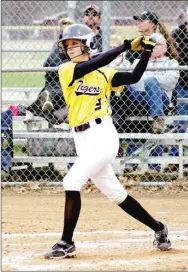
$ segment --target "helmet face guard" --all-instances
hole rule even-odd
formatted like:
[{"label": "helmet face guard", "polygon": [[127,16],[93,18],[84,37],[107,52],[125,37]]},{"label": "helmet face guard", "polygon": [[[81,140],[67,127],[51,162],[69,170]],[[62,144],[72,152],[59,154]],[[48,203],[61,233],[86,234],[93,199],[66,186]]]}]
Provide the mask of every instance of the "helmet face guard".
[{"label": "helmet face guard", "polygon": [[[85,53],[96,53],[97,51],[96,40],[94,34],[90,28],[85,25],[81,24],[76,24],[72,25],[66,29],[66,33],[64,33],[63,38],[59,40],[58,45],[61,51],[62,49],[69,60],[70,60],[69,55],[68,57],[67,51],[65,46],[65,42],[68,40],[77,40],[81,41],[84,47],[84,50],[82,50],[82,54],[79,55],[79,56]],[[80,47],[80,45],[78,46],[74,46],[76,47]]]}]

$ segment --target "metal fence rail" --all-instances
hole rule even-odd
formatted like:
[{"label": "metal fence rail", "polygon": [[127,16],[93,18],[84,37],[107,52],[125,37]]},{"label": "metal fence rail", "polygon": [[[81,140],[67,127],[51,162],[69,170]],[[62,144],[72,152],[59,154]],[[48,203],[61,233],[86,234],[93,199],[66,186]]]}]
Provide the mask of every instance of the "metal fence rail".
[{"label": "metal fence rail", "polygon": [[[45,72],[58,71],[59,67],[39,67],[35,68],[22,68],[20,69],[18,68],[2,69],[3,74],[4,73],[8,73],[25,72]],[[188,66],[169,67],[168,67],[161,66],[157,67],[157,69],[153,67],[154,68],[147,68],[146,71],[154,71],[159,70],[157,71],[162,71],[173,70],[171,71],[178,70],[186,71],[188,70]],[[117,70],[120,71],[129,71],[134,69],[132,68],[120,67],[116,67]]]}]

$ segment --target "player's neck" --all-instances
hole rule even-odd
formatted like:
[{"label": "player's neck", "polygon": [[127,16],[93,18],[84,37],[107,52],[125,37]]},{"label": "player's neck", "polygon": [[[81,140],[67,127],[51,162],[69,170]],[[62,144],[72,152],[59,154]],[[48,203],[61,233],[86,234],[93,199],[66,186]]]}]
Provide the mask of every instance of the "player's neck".
[{"label": "player's neck", "polygon": [[87,52],[86,54],[84,54],[80,56],[79,56],[76,58],[75,58],[73,62],[77,63],[84,62],[89,60],[89,56]]}]

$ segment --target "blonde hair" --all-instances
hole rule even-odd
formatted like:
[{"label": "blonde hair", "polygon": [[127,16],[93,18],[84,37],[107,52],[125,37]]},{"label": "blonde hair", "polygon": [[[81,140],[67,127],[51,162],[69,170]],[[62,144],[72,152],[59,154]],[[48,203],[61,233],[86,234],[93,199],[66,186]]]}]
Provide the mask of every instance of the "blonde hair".
[{"label": "blonde hair", "polygon": [[114,40],[117,41],[118,46],[122,44],[122,40],[120,36],[113,34],[110,36],[110,42]]},{"label": "blonde hair", "polygon": [[176,43],[174,39],[169,32],[168,29],[164,23],[160,22],[159,21],[158,26],[159,32],[163,35],[166,40],[167,46],[167,50],[166,54],[170,59],[174,59],[178,60],[179,59],[178,52],[176,48]]},{"label": "blonde hair", "polygon": [[59,27],[61,28],[61,27],[66,25],[70,25],[74,24],[74,21],[68,17],[64,18],[61,18],[58,23]]}]

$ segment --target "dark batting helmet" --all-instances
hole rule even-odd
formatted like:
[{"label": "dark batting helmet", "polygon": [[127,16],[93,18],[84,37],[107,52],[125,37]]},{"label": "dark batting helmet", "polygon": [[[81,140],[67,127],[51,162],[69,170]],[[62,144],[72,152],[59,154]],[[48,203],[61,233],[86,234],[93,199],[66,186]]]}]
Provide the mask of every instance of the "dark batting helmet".
[{"label": "dark batting helmet", "polygon": [[[64,51],[67,56],[67,54],[65,46],[65,41],[70,40],[79,40],[83,43],[84,47],[84,50],[82,50],[82,54],[85,53],[96,53],[97,51],[97,47],[94,33],[93,32],[89,27],[83,24],[74,24],[68,27],[67,27],[63,34],[63,36],[58,42],[58,47],[64,50]],[[69,58],[68,55],[67,57]]]}]

